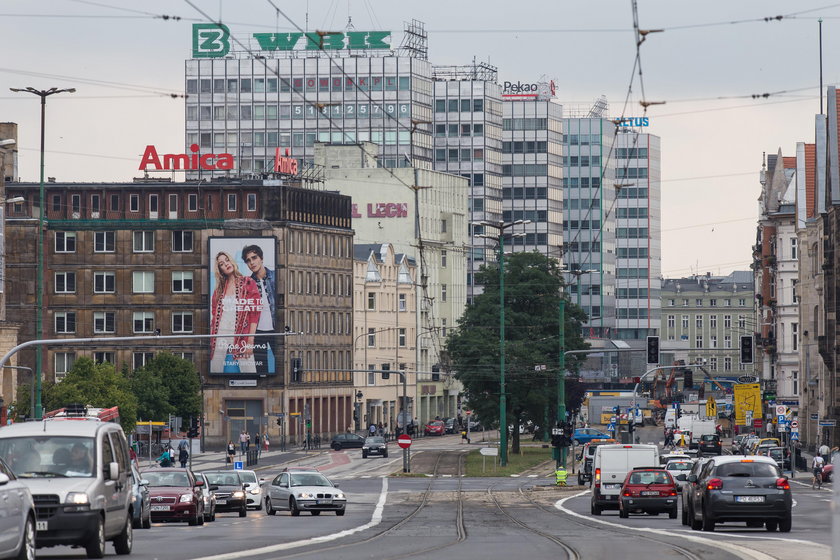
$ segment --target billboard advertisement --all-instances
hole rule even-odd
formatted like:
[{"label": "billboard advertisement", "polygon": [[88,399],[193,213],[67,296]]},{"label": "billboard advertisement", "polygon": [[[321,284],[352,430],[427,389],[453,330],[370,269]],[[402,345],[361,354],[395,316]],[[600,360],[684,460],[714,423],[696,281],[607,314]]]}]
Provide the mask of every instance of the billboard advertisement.
[{"label": "billboard advertisement", "polygon": [[215,237],[209,239],[210,334],[229,335],[211,339],[210,366],[209,373],[213,375],[240,376],[245,375],[274,375],[278,370],[278,337],[271,334],[277,332],[276,283],[276,239],[272,237]]},{"label": "billboard advertisement", "polygon": [[737,425],[747,425],[747,411],[752,411],[751,418],[763,418],[760,385],[757,383],[751,384],[734,384],[734,402],[736,422]]}]

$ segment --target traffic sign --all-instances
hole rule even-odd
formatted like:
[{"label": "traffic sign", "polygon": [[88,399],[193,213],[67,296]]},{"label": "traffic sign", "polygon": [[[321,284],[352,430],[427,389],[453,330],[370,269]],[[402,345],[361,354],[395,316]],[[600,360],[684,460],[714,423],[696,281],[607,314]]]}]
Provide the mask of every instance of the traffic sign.
[{"label": "traffic sign", "polygon": [[821,420],[818,422],[819,426],[828,427],[835,427],[836,425],[836,421],[835,419],[831,419],[829,420]]},{"label": "traffic sign", "polygon": [[779,416],[784,416],[786,413],[786,409],[785,405],[776,405],[776,414]]},{"label": "traffic sign", "polygon": [[809,416],[811,421],[818,421],[819,419],[819,414],[817,413],[811,413]]},{"label": "traffic sign", "polygon": [[480,448],[480,454],[486,456],[498,456],[498,448],[494,447],[483,447],[485,448]]},{"label": "traffic sign", "polygon": [[799,426],[799,422],[797,420],[793,420],[790,424],[792,430],[797,431],[798,431]]},{"label": "traffic sign", "polygon": [[400,448],[406,449],[410,447],[412,443],[411,437],[405,434],[403,434],[398,437],[397,441]]},{"label": "traffic sign", "polygon": [[554,435],[564,435],[564,429],[562,428],[553,428],[551,434]]},{"label": "traffic sign", "polygon": [[234,470],[243,470],[244,466],[242,461],[235,461],[234,464]]}]

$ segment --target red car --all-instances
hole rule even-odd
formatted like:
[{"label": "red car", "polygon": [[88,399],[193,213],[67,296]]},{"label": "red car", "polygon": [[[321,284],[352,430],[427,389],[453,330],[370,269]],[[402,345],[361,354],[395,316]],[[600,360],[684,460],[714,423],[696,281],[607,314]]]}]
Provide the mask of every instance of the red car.
[{"label": "red car", "polygon": [[443,436],[445,433],[445,423],[442,421],[432,421],[425,425],[424,430],[424,435],[432,435]]},{"label": "red car", "polygon": [[203,525],[204,521],[204,502],[201,488],[204,484],[203,480],[197,479],[189,469],[171,468],[155,468],[142,471],[143,478],[149,481],[151,518],[153,522],[188,522],[190,526]]},{"label": "red car", "polygon": [[619,498],[619,514],[621,518],[628,518],[630,513],[646,513],[656,515],[660,513],[668,512],[671,519],[676,519],[678,510],[678,497],[676,484],[668,471],[663,468],[647,467],[641,467],[634,469],[626,475]]}]

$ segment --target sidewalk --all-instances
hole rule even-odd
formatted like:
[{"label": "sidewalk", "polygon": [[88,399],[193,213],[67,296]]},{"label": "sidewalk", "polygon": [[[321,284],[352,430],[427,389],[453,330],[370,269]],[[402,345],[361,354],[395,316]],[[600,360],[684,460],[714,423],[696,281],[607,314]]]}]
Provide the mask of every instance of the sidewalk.
[{"label": "sidewalk", "polygon": [[[308,457],[312,457],[331,450],[328,446],[306,451],[296,448],[285,451],[274,450],[261,453],[257,464],[249,467],[243,465],[245,469],[258,471],[280,466],[280,465]],[[214,452],[194,453],[191,458],[191,468],[195,471],[222,470],[233,468],[233,463],[226,463],[227,454],[219,450]],[[149,457],[138,457],[138,463],[141,469],[150,467]],[[245,464],[245,456],[238,453],[233,457],[233,461],[241,461]],[[156,466],[153,460],[150,466]]]}]

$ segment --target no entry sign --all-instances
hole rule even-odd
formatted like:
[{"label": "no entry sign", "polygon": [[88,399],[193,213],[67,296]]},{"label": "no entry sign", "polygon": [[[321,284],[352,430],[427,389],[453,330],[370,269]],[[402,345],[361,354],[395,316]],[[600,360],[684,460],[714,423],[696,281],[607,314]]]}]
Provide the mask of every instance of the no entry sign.
[{"label": "no entry sign", "polygon": [[410,447],[412,443],[412,440],[410,436],[404,434],[399,436],[397,440],[399,447],[405,449]]}]

